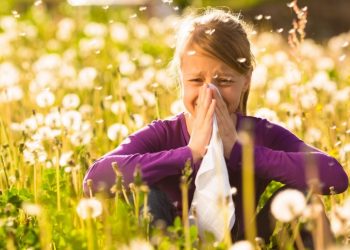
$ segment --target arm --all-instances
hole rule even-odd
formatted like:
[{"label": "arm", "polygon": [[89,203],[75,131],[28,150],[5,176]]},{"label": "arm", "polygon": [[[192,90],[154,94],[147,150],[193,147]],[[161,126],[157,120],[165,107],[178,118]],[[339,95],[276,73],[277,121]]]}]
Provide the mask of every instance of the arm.
[{"label": "arm", "polygon": [[192,159],[191,149],[187,146],[166,150],[164,148],[164,139],[167,135],[165,127],[161,125],[161,122],[155,122],[130,136],[113,151],[104,156],[93,164],[84,178],[84,191],[87,195],[89,193],[86,182],[89,179],[93,180],[94,192],[101,187],[108,192],[115,182],[116,177],[112,167],[113,162],[117,163],[123,175],[124,181],[126,186],[133,181],[133,173],[138,165],[141,170],[143,179],[147,184],[151,185],[165,177],[173,175],[180,175],[183,167],[188,159]]},{"label": "arm", "polygon": [[[270,180],[275,180],[300,190],[304,190],[308,188],[307,178],[307,172],[310,171],[310,166],[306,159],[311,159],[315,164],[318,173],[317,174],[322,186],[322,194],[329,194],[329,188],[333,186],[336,192],[340,193],[346,190],[348,186],[348,178],[343,168],[336,159],[306,144],[289,131],[278,125],[270,123],[263,119],[256,129],[257,136],[263,136],[264,146],[254,145],[255,167],[255,172],[258,177]],[[237,141],[232,149],[229,161],[229,169],[234,170],[241,167],[241,162],[242,148],[241,144]]]}]

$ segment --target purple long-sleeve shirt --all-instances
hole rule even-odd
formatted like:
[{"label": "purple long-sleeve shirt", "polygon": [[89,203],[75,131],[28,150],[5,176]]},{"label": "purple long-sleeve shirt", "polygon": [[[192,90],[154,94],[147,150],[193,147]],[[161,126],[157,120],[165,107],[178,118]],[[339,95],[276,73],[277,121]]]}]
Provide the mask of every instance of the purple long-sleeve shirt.
[{"label": "purple long-sleeve shirt", "polygon": [[[190,138],[186,125],[184,113],[180,113],[171,119],[155,121],[127,138],[118,147],[95,162],[84,178],[84,192],[88,194],[86,183],[88,179],[92,180],[96,191],[101,183],[108,191],[115,182],[115,174],[111,166],[113,162],[117,162],[123,174],[126,186],[133,181],[133,174],[136,166],[140,166],[144,182],[151,186],[156,186],[166,193],[176,207],[179,215],[181,212],[181,194],[179,186],[179,178],[186,162],[189,158],[193,169],[193,181],[201,163],[194,164],[190,148],[187,146]],[[306,144],[289,131],[278,125],[259,118],[237,114],[237,131],[241,130],[244,119],[252,123],[254,128],[255,184],[256,192],[256,203],[270,181],[275,180],[297,189],[302,190],[307,189],[306,170],[308,166],[306,159],[306,154],[310,154],[318,171],[319,179],[322,185],[322,194],[328,194],[332,185],[338,194],[348,188],[348,178],[342,166],[332,157]],[[241,170],[242,146],[237,140],[233,147],[230,157],[226,162],[231,186],[236,187],[238,191],[234,198],[237,218],[242,218],[242,189]],[[195,187],[192,181],[189,192],[189,198],[191,203]]]}]

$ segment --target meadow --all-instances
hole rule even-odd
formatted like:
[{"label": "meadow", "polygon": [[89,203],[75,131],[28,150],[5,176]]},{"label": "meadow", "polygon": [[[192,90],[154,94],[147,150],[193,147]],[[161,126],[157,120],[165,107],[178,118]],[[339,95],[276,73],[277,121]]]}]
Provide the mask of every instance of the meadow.
[{"label": "meadow", "polygon": [[[142,182],[142,176],[135,174],[135,181],[130,190],[122,186],[122,177],[118,174],[113,191],[116,195],[112,200],[102,196],[84,197],[82,189],[84,175],[93,161],[114,148],[130,134],[156,119],[163,119],[183,111],[178,84],[168,69],[175,43],[174,33],[180,15],[173,15],[163,18],[147,17],[147,7],[123,8],[110,6],[90,7],[74,7],[62,3],[58,12],[46,7],[41,1],[37,1],[23,12],[15,10],[0,18],[0,249],[228,249],[270,249],[257,240],[252,242],[216,242],[210,237],[204,241],[199,240],[196,227],[188,225],[179,217],[173,226],[166,229],[161,227],[151,228],[147,209],[142,209],[147,202],[148,187]],[[265,118],[286,127],[306,142],[332,155],[343,165],[346,172],[350,175],[350,31],[331,38],[321,44],[304,37],[301,15],[293,28],[291,22],[291,30],[251,31],[250,37],[256,62],[248,105],[248,114]],[[322,197],[335,239],[333,250],[350,248],[350,192]],[[288,221],[281,221],[277,229],[281,231],[290,224],[293,234],[284,233],[284,249],[292,249],[298,240],[298,225],[313,231],[317,225],[314,207],[305,205],[301,211]],[[268,197],[278,183],[273,183],[264,197]],[[257,20],[270,18],[265,16],[257,16]]]}]

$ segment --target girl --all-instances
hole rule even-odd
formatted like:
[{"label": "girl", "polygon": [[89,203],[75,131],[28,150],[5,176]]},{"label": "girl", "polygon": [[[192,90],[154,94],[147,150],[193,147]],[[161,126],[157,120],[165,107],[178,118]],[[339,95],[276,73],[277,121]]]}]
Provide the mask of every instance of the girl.
[{"label": "girl", "polygon": [[[176,215],[181,215],[181,195],[179,184],[181,174],[187,160],[190,160],[194,180],[210,140],[213,127],[213,116],[216,115],[219,132],[223,145],[223,149],[230,185],[237,188],[237,193],[233,198],[235,206],[235,223],[231,231],[233,239],[243,238],[244,229],[242,203],[242,187],[241,170],[242,146],[237,139],[237,134],[242,128],[242,124],[248,121],[253,125],[255,168],[255,198],[256,204],[268,184],[273,180],[283,183],[289,187],[305,191],[309,185],[306,176],[306,154],[311,154],[317,166],[319,180],[322,185],[320,190],[321,194],[329,194],[331,186],[338,193],[345,191],[348,186],[348,178],[341,165],[332,157],[306,144],[285,128],[266,120],[246,115],[246,110],[253,67],[253,58],[243,22],[236,16],[221,10],[209,10],[200,15],[187,18],[178,32],[176,49],[173,62],[181,87],[181,95],[186,111],[166,120],[157,120],[130,136],[115,149],[95,162],[86,175],[84,181],[84,190],[88,193],[86,181],[92,179],[95,191],[101,187],[108,191],[115,181],[115,174],[111,165],[116,161],[122,172],[126,186],[133,180],[133,174],[136,166],[140,166],[143,179],[151,188],[149,204],[154,220],[160,219],[171,225]],[[273,231],[268,226],[268,209],[263,209],[258,218],[258,235],[267,240]],[[190,204],[196,187],[192,181],[189,192],[189,202]],[[209,82],[216,86],[220,94],[208,87]]]}]

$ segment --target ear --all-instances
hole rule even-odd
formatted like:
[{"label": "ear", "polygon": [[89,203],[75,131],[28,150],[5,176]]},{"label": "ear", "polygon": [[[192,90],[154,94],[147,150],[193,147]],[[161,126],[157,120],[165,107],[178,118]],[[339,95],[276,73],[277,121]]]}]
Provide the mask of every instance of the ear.
[{"label": "ear", "polygon": [[244,92],[248,91],[250,88],[252,74],[252,70],[250,70],[245,76],[245,80],[244,84],[243,89]]}]

